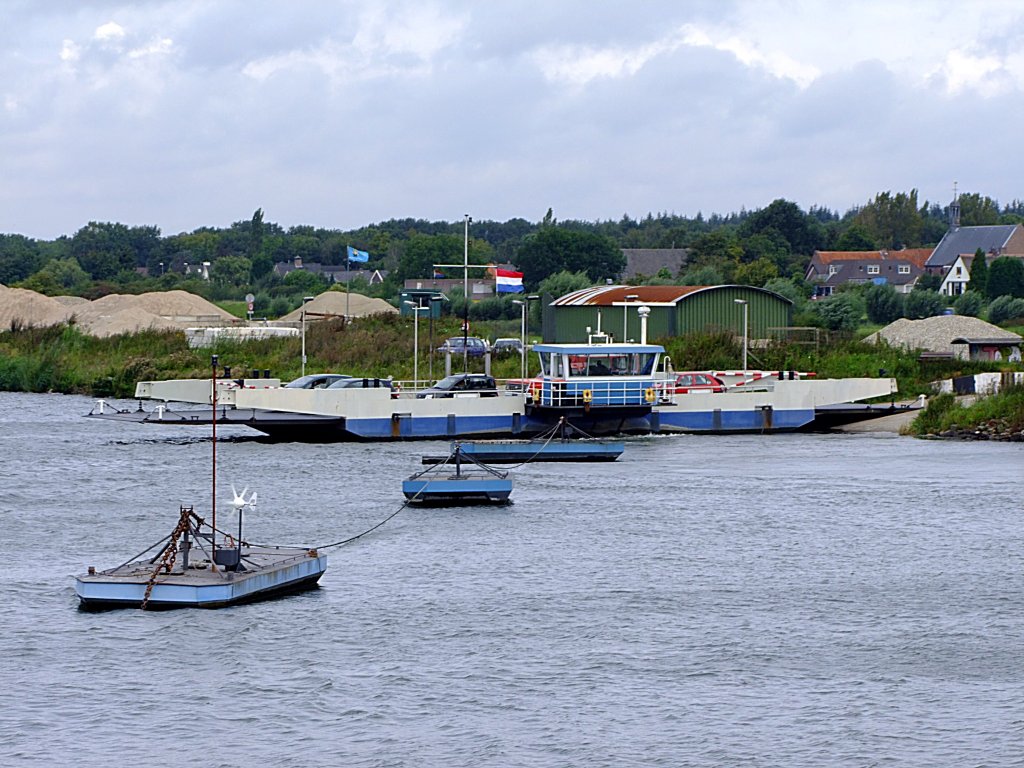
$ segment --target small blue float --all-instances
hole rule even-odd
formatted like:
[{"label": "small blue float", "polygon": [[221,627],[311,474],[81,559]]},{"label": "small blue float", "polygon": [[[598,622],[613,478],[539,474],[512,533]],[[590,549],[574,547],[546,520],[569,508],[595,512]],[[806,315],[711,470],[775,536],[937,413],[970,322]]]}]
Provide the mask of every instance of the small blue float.
[{"label": "small blue float", "polygon": [[403,482],[402,489],[408,503],[423,505],[492,504],[507,504],[514,484],[508,473],[488,467],[473,456],[464,452],[461,444],[455,443],[451,454],[443,461],[413,475]]}]

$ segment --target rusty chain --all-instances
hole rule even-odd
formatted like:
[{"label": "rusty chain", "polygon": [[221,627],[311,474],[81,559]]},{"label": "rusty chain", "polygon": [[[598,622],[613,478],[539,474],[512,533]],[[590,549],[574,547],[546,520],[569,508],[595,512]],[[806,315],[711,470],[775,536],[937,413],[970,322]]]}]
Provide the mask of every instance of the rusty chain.
[{"label": "rusty chain", "polygon": [[188,528],[190,520],[194,515],[192,507],[182,507],[179,521],[171,535],[167,546],[160,561],[154,569],[147,583],[144,598],[139,608],[146,609],[158,576],[162,570],[169,574],[176,560],[178,549],[178,541],[180,537]]}]

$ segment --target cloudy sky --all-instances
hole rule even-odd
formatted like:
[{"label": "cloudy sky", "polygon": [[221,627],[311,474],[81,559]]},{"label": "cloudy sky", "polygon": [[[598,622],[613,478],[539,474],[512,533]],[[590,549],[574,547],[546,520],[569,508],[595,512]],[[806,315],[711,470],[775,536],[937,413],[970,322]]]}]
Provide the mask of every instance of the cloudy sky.
[{"label": "cloudy sky", "polygon": [[688,216],[759,208],[778,198],[845,211],[882,191],[918,189],[922,199],[947,203],[954,185],[1007,202],[1024,198],[1024,6],[1019,0],[837,2],[692,0],[608,2],[589,0],[390,1],[386,0],[171,0],[123,3],[82,0],[0,0],[0,232],[49,239],[74,232],[91,220],[158,226],[165,235],[247,219],[260,207],[269,222],[347,229],[391,218],[539,220],[550,206],[558,219],[600,220],[667,212]]}]

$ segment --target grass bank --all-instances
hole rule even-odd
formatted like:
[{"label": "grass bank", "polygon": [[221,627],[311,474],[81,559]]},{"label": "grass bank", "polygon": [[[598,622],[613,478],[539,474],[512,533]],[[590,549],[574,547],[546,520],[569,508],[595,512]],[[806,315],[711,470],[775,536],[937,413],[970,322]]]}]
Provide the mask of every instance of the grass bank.
[{"label": "grass bank", "polygon": [[1024,386],[1014,386],[996,394],[981,398],[966,407],[953,394],[942,394],[931,399],[927,407],[909,427],[908,433],[918,436],[937,436],[954,437],[985,436],[991,438],[1007,437],[1024,434]]}]

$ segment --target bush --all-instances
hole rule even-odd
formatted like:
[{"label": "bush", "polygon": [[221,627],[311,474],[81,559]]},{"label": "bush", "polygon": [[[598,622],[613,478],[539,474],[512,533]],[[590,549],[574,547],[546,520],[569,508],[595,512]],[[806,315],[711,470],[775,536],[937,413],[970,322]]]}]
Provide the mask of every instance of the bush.
[{"label": "bush", "polygon": [[996,324],[1000,324],[1019,317],[1024,317],[1024,299],[1015,298],[1008,295],[1003,295],[994,299],[989,306],[988,315],[989,322]]},{"label": "bush", "polygon": [[918,434],[936,433],[949,426],[951,421],[948,415],[957,412],[961,409],[954,395],[948,393],[938,395],[930,399],[925,410],[916,417],[913,430]]},{"label": "bush", "polygon": [[953,304],[954,310],[958,315],[965,316],[978,317],[984,305],[984,301],[980,292],[969,290],[957,297]]},{"label": "bush", "polygon": [[882,285],[870,285],[864,293],[867,317],[872,323],[887,324],[903,316],[904,308],[904,300],[903,295],[898,293],[893,286],[886,284]]},{"label": "bush", "polygon": [[942,314],[947,306],[946,300],[942,295],[929,291],[915,290],[906,296],[904,303],[904,314],[909,319],[921,319]]},{"label": "bush", "polygon": [[855,330],[859,325],[864,312],[858,297],[853,293],[844,293],[821,300],[814,304],[814,310],[826,328],[833,330]]},{"label": "bush", "polygon": [[279,318],[280,317],[287,314],[291,309],[289,301],[284,297],[277,297],[271,301],[269,312],[270,316]]}]

